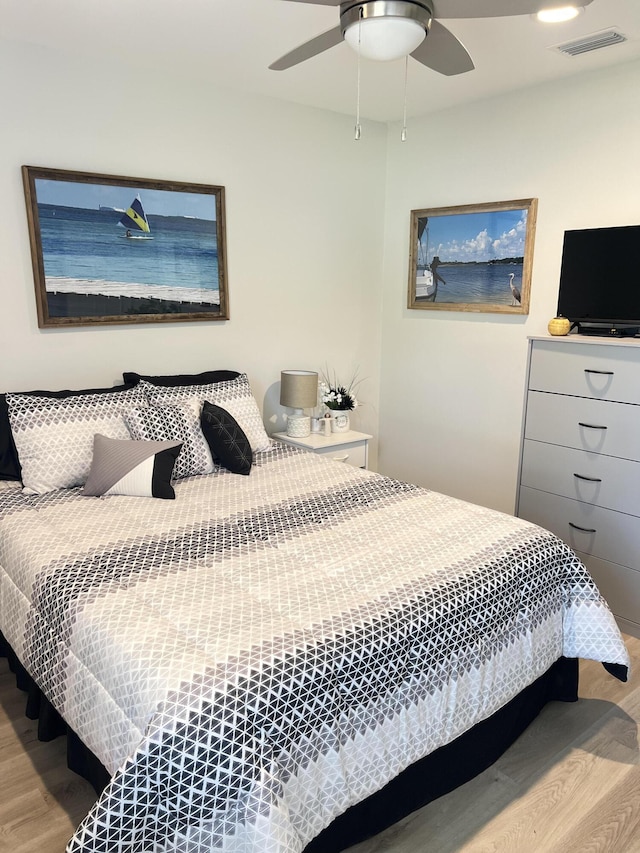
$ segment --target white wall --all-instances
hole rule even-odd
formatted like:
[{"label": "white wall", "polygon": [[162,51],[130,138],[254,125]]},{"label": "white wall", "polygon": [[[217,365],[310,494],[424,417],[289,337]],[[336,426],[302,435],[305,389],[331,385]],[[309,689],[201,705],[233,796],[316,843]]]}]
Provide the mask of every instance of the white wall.
[{"label": "white wall", "polygon": [[[127,70],[103,59],[91,65],[36,47],[26,49],[0,42],[2,141],[0,148],[0,390],[108,385],[117,382],[123,368],[147,372],[197,371],[218,366],[246,370],[268,420],[277,409],[276,386],[282,367],[334,368],[347,377],[356,366],[366,379],[354,426],[379,435],[381,471],[509,512],[514,504],[528,334],[542,334],[555,310],[563,231],[567,228],[640,222],[640,170],[638,166],[640,64],[633,64],[410,121],[408,143],[399,143],[399,128],[368,123],[360,143],[352,141],[352,118],[266,99],[229,94],[214,81],[181,81],[175,68],[138,84]],[[231,320],[227,323],[186,323],[58,330],[38,330],[20,168],[22,164],[226,185]],[[410,209],[536,196],[540,199],[529,317],[414,311],[405,309]]]},{"label": "white wall", "polygon": [[[400,144],[398,127],[390,127],[387,179],[386,227],[382,335],[382,354],[379,468],[386,473],[511,513],[514,509],[528,335],[545,333],[548,320],[555,314],[564,229],[640,223],[640,113],[638,103],[640,64],[635,63],[434,115],[409,122],[409,142]],[[408,310],[406,306],[410,209],[487,202],[537,197],[539,202],[529,317]]]},{"label": "white wall", "polygon": [[[368,404],[355,415],[354,426],[377,433],[377,415],[386,130],[382,125],[366,124],[366,143],[354,144],[352,118],[270,100],[229,94],[213,81],[180,80],[174,67],[161,80],[155,72],[143,79],[102,55],[90,64],[33,46],[29,50],[0,42],[0,113],[3,125],[0,165],[0,390],[102,386],[118,382],[123,369],[155,373],[196,371],[221,367],[245,370],[267,417],[278,407],[274,387],[283,368],[319,369],[326,365],[348,378],[357,365],[366,379],[361,392]],[[21,173],[21,164],[226,186],[230,321],[38,330]]]}]

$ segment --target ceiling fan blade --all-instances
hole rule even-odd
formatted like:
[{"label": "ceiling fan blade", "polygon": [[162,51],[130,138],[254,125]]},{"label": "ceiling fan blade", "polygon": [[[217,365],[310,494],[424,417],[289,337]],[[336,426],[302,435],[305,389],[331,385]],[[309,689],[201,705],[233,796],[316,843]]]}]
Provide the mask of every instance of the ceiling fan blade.
[{"label": "ceiling fan blade", "polygon": [[[498,17],[533,14],[543,9],[559,4],[553,0],[433,0],[433,13],[436,18],[467,18]],[[578,0],[580,6],[587,6],[594,0]]]},{"label": "ceiling fan blade", "polygon": [[319,54],[341,43],[343,39],[341,27],[337,26],[319,35],[296,48],[272,63],[268,68],[278,71],[287,69]]},{"label": "ceiling fan blade", "polygon": [[433,19],[428,35],[411,56],[426,66],[446,76],[453,76],[473,70],[475,66],[469,54],[460,41],[445,27],[437,21]]}]

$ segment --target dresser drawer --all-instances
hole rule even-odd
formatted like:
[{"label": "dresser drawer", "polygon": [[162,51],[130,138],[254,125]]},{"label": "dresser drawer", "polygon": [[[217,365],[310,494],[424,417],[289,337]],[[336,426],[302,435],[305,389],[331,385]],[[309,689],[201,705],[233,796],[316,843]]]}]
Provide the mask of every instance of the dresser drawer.
[{"label": "dresser drawer", "polygon": [[640,346],[611,346],[561,343],[549,341],[534,341],[533,346],[529,380],[529,389],[613,401],[640,404]]},{"label": "dresser drawer", "polygon": [[[637,624],[638,616],[640,612],[640,572],[577,551],[578,557],[583,561],[613,613],[617,616]],[[640,632],[634,634],[640,637]]]},{"label": "dresser drawer", "polygon": [[533,522],[555,533],[575,550],[640,571],[640,521],[637,517],[533,489],[521,485],[518,513],[520,517]]},{"label": "dresser drawer", "polygon": [[557,394],[534,391],[528,391],[525,438],[633,460],[640,461],[640,406],[576,397],[568,397]]},{"label": "dresser drawer", "polygon": [[640,463],[614,457],[526,439],[523,450],[521,480],[522,485],[614,510],[640,516]]},{"label": "dresser drawer", "polygon": [[366,467],[366,446],[365,442],[355,442],[357,443],[345,444],[338,447],[332,447],[316,449],[316,453],[323,455],[336,461],[340,461],[353,466],[361,468]]}]

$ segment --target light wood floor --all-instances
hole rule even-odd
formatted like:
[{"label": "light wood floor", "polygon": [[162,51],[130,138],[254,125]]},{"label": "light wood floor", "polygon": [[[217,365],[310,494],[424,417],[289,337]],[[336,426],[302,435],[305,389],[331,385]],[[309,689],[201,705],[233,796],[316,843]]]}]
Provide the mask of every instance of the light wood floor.
[{"label": "light wood floor", "polygon": [[[552,703],[498,762],[466,785],[420,810],[377,837],[350,849],[349,853],[524,853],[640,853],[640,770],[638,738],[640,715],[640,639],[625,637],[634,665],[630,681],[625,685],[610,677],[598,663],[581,662],[581,701],[576,704]],[[4,659],[0,664],[0,853],[62,853],[74,829],[95,800],[92,787],[66,768],[64,737],[47,744],[37,741],[35,724],[24,717],[24,695],[18,691]]]}]

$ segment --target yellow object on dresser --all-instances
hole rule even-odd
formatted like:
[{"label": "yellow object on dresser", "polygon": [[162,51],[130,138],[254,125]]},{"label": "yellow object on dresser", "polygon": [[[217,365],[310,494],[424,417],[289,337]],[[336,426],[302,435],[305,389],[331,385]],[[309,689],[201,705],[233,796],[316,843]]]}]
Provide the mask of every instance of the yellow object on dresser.
[{"label": "yellow object on dresser", "polygon": [[568,319],[560,317],[555,317],[548,322],[548,332],[553,336],[563,336],[569,333],[571,325]]}]

